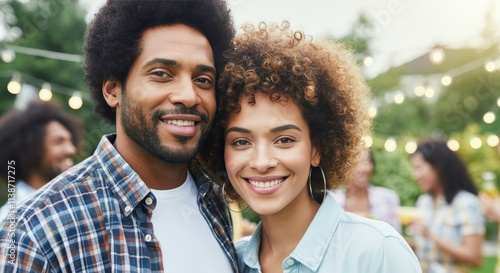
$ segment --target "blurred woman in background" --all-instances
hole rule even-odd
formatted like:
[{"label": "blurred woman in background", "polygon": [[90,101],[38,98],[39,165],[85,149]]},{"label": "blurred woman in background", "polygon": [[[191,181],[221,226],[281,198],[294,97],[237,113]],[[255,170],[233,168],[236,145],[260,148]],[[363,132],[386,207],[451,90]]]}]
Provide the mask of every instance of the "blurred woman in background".
[{"label": "blurred woman in background", "polygon": [[400,199],[396,192],[387,188],[370,185],[370,180],[375,171],[375,160],[372,152],[367,150],[363,150],[360,156],[360,160],[354,170],[350,178],[350,182],[348,187],[340,189],[332,193],[334,197],[341,207],[343,207],[346,211],[355,213],[362,216],[383,221],[388,223],[401,233],[401,223],[397,213],[397,209],[400,204]]},{"label": "blurred woman in background", "polygon": [[410,227],[415,236],[415,249],[422,266],[424,273],[431,272],[444,272],[448,273],[469,272],[468,266],[480,267],[482,259],[482,246],[485,229],[484,220],[480,212],[476,188],[464,164],[456,154],[451,150],[444,141],[429,140],[418,144],[417,151],[410,157],[414,168],[413,176],[425,193],[418,198],[416,207],[424,213],[422,221],[412,223]]}]

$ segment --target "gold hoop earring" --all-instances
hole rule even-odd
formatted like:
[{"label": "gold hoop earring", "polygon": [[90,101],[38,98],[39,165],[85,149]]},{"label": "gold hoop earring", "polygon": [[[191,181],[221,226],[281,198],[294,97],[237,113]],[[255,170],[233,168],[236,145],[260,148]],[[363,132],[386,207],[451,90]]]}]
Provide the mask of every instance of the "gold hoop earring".
[{"label": "gold hoop earring", "polygon": [[310,170],[308,179],[309,193],[312,199],[319,204],[325,200],[327,192],[326,179],[324,172],[319,164],[318,167],[320,169],[323,179],[324,188],[323,193],[323,200],[322,198],[321,202],[317,202],[314,196],[313,190],[312,187],[312,178],[311,180],[312,173],[312,169],[316,167],[311,167]]},{"label": "gold hoop earring", "polygon": [[249,207],[248,203],[247,205],[244,209],[239,211],[232,209],[228,203],[227,202],[225,196],[226,196],[225,191],[225,186],[226,182],[224,182],[222,186],[222,198],[225,206],[231,211],[236,213],[240,213],[248,209]]}]

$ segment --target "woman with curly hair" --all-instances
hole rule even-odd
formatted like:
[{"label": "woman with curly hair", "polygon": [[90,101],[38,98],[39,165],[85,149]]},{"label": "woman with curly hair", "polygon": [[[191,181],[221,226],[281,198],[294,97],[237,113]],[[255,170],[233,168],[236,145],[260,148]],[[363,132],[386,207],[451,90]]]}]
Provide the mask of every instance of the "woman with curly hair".
[{"label": "woman with curly hair", "polygon": [[212,158],[224,158],[224,162],[210,161],[211,169],[217,172],[223,190],[233,199],[242,198],[262,219],[251,239],[242,239],[237,244],[241,272],[402,272],[420,272],[417,259],[402,237],[390,225],[345,212],[325,190],[342,184],[356,160],[362,137],[368,131],[370,122],[365,111],[369,92],[364,80],[349,51],[337,43],[321,44],[299,31],[293,31],[285,21],[279,26],[262,23],[257,26],[245,25],[243,33],[233,40],[234,48],[225,53],[228,62],[221,76],[218,113],[213,136]]}]

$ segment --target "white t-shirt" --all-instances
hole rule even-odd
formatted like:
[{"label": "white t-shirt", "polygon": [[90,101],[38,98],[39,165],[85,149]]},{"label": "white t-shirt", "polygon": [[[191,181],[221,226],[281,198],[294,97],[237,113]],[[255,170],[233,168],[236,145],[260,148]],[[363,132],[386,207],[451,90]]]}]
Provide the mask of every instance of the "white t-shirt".
[{"label": "white t-shirt", "polygon": [[198,208],[197,197],[198,191],[192,176],[188,173],[187,179],[180,187],[169,190],[151,190],[157,199],[157,205],[153,212],[152,220],[155,237],[159,240],[162,253],[163,265],[165,273],[192,273],[196,272],[213,273],[226,273],[233,272],[228,258],[214,236],[211,229]]}]

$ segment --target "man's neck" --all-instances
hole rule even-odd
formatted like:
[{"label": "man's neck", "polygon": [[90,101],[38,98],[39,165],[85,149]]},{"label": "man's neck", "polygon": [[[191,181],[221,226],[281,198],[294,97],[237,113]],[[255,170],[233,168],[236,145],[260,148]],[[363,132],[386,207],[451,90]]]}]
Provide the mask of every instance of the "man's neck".
[{"label": "man's neck", "polygon": [[120,140],[120,136],[117,136],[114,145],[118,152],[124,159],[146,184],[150,189],[164,190],[176,188],[183,184],[187,177],[188,165],[187,163],[181,164],[171,164],[159,159],[138,145],[127,145]]}]

